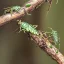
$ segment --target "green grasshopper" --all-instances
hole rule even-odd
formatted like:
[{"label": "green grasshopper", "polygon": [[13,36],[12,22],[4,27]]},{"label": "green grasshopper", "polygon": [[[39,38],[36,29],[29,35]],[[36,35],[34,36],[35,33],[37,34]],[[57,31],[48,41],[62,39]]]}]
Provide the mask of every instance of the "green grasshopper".
[{"label": "green grasshopper", "polygon": [[[3,8],[5,9],[4,14],[9,13],[11,13],[11,16],[13,12],[19,12],[19,10],[24,9],[24,11],[28,14],[25,10],[25,8],[20,6],[10,6],[12,7]],[[32,5],[30,4],[26,4],[25,7],[30,7]]]},{"label": "green grasshopper", "polygon": [[4,14],[9,13],[11,13],[11,16],[13,12],[17,12],[22,8],[19,6],[13,6],[11,7],[3,8],[5,9]]},{"label": "green grasshopper", "polygon": [[20,31],[19,31],[20,33],[23,29],[24,32],[28,32],[36,35],[39,35],[39,33],[36,29],[36,26],[33,25],[26,22],[21,22],[21,20],[17,20],[20,21],[18,23],[20,26]]},{"label": "green grasshopper", "polygon": [[[60,48],[60,46],[59,39],[57,31],[56,31],[51,28],[49,29],[51,29],[51,33],[50,33],[53,39],[53,41],[56,46],[59,45],[59,50]],[[56,52],[58,52],[57,50]]]},{"label": "green grasshopper", "polygon": [[50,27],[51,31],[51,34],[55,43],[55,44],[59,43],[59,40],[57,31],[56,31],[51,28]]}]

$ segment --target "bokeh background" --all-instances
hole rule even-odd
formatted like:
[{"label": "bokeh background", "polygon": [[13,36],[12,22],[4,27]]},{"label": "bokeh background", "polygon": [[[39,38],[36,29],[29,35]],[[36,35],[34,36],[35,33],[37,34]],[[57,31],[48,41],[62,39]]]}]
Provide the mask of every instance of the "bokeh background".
[{"label": "bokeh background", "polygon": [[[23,33],[24,32],[18,33],[17,32],[19,31],[14,31],[20,26],[18,26],[16,21],[14,19],[13,22],[10,22],[6,24],[5,25],[0,27],[0,64],[57,64],[57,62],[55,61],[43,51],[32,41],[28,38],[27,34]],[[36,29],[40,30],[49,31],[51,30],[47,27],[50,27],[57,31],[58,31],[58,32],[60,39],[60,43],[61,47],[60,48],[60,53],[61,51],[63,55],[64,53],[64,0],[59,0],[58,4],[56,4],[56,0],[53,0],[51,7],[47,15],[48,6],[49,8],[49,3],[45,3],[41,5],[38,9],[36,9],[32,12],[31,13],[32,15],[31,16],[27,16],[27,15],[22,18],[22,21],[25,21],[35,25],[38,25],[38,28]],[[22,6],[22,5],[28,1],[29,0],[0,0],[0,16],[3,15],[4,10],[2,9],[10,6],[18,5]]]}]

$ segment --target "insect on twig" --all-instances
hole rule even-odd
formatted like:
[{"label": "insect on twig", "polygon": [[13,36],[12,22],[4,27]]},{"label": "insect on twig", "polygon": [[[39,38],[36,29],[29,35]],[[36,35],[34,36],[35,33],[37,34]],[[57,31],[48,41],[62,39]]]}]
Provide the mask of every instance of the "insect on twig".
[{"label": "insect on twig", "polygon": [[21,20],[17,20],[20,21],[18,23],[20,27],[20,31],[19,32],[23,31],[26,32],[31,33],[37,35],[39,35],[39,32],[37,31],[35,26],[26,22],[21,22]]},{"label": "insect on twig", "polygon": [[25,11],[27,15],[30,15],[26,12],[25,8],[26,6],[27,8],[31,6],[31,4],[26,4],[25,7],[23,7],[16,5],[18,6],[13,6],[5,8],[4,7],[5,11],[4,9],[4,14],[9,13],[11,13],[11,17],[13,12],[18,12],[19,14],[19,10],[20,10],[24,9],[24,13]]},{"label": "insect on twig", "polygon": [[5,9],[4,14],[9,13],[11,13],[11,16],[13,12],[18,12],[19,14],[19,10],[22,8],[19,6],[10,6],[12,7],[3,8]]},{"label": "insect on twig", "polygon": [[[53,37],[53,41],[57,47],[58,44],[59,46],[58,50],[59,48],[60,50],[60,39],[59,39],[57,31],[56,31],[49,27],[51,30],[51,36]],[[57,52],[58,52],[58,51],[57,50]]]}]

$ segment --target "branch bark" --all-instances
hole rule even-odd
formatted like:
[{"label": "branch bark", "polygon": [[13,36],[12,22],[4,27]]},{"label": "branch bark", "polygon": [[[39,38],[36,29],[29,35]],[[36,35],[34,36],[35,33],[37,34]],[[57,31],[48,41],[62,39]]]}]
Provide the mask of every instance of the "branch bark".
[{"label": "branch bark", "polygon": [[[54,47],[49,40],[47,35],[39,31],[40,35],[39,36],[31,34],[30,35],[33,41],[43,50],[49,55],[57,62],[59,63],[57,64],[64,64],[64,56],[58,51],[58,53],[55,52],[59,49],[57,49],[55,46]],[[50,46],[52,45],[52,48]]]}]

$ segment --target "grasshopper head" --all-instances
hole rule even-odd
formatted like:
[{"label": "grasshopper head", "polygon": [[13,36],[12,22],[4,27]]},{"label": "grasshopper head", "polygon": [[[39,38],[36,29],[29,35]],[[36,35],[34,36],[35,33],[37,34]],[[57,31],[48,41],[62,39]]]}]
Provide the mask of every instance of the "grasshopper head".
[{"label": "grasshopper head", "polygon": [[17,20],[19,25],[20,24],[22,23],[21,20]]}]

